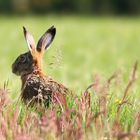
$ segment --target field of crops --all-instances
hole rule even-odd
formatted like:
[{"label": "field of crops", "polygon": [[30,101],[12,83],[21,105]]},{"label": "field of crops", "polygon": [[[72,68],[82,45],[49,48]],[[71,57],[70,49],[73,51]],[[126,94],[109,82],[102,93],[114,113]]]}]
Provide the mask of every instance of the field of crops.
[{"label": "field of crops", "polygon": [[[140,101],[140,72],[139,68],[140,52],[140,19],[136,18],[121,17],[121,18],[107,18],[90,17],[45,15],[43,16],[20,17],[12,16],[0,16],[0,83],[0,111],[0,136],[2,140],[32,140],[45,140],[61,139],[68,140],[74,139],[101,140],[124,139],[140,139],[139,131],[140,125]],[[48,109],[45,110],[41,108],[36,110],[32,108],[26,108],[19,100],[21,84],[20,79],[21,78],[11,73],[11,66],[18,55],[27,51],[28,49],[23,35],[22,26],[26,26],[33,35],[36,41],[37,42],[41,35],[53,24],[57,30],[56,36],[52,44],[50,49],[46,51],[44,58],[44,70],[46,74],[51,76],[65,85],[72,91],[72,95],[69,95],[66,100],[59,97],[61,105],[59,104],[52,106]],[[6,82],[6,90],[3,90],[4,84]]]}]

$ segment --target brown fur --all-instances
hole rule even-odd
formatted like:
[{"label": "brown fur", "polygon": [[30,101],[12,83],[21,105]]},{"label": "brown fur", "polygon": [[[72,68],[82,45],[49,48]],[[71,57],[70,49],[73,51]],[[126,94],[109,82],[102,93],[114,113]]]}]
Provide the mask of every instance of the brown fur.
[{"label": "brown fur", "polygon": [[45,75],[45,74],[42,69],[42,59],[46,49],[47,49],[53,40],[55,35],[56,29],[53,27],[52,27],[45,32],[45,33],[40,39],[36,47],[34,40],[31,34],[27,31],[25,27],[24,28],[24,35],[28,45],[30,51],[24,54],[21,54],[15,61],[12,66],[12,69],[13,73],[14,73],[21,76],[22,85],[21,92],[21,97],[25,104],[29,105],[33,105],[35,103],[42,103],[46,105],[47,105],[51,102],[53,95],[60,94],[66,95],[68,93],[68,89],[66,87],[52,79],[51,77]]}]

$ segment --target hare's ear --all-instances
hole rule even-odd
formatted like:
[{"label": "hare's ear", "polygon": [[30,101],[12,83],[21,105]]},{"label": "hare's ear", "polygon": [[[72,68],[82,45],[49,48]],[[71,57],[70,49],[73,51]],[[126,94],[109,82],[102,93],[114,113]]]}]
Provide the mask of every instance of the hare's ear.
[{"label": "hare's ear", "polygon": [[23,30],[26,42],[27,42],[28,47],[31,52],[36,49],[36,45],[33,37],[29,31],[26,31],[28,30],[24,27],[23,26]]},{"label": "hare's ear", "polygon": [[56,28],[53,26],[47,30],[39,40],[37,46],[37,50],[38,52],[42,52],[47,49],[48,49],[48,48],[52,42],[55,36],[56,32]]}]

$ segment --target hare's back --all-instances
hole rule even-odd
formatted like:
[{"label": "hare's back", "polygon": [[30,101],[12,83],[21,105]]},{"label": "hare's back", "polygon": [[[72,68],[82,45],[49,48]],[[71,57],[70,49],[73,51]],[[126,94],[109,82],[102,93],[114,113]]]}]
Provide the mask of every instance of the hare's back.
[{"label": "hare's back", "polygon": [[53,94],[62,93],[60,94],[65,94],[69,91],[68,90],[66,87],[52,79],[53,78],[40,76],[32,75],[30,76],[29,76],[25,83],[25,84],[22,90],[22,98],[25,103],[27,103],[33,100],[35,101],[39,101],[39,102],[45,99],[47,102],[50,101]]}]

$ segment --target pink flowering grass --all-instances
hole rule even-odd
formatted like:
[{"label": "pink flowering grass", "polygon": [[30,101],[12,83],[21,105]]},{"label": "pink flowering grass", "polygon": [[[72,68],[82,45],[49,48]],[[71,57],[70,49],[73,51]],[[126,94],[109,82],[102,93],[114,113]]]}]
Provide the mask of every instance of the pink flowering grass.
[{"label": "pink flowering grass", "polygon": [[[104,81],[102,76],[96,75],[94,80],[92,84],[79,96],[73,93],[72,93],[66,98],[59,94],[55,95],[52,103],[49,108],[40,107],[32,108],[27,107],[20,102],[14,103],[10,100],[9,95],[10,94],[6,88],[0,89],[0,139],[3,140],[57,140],[90,140],[123,139],[129,140],[136,139],[140,139],[139,131],[140,125],[140,114],[136,105],[135,99],[132,97],[131,93],[135,87],[137,68],[137,62],[134,66],[126,87],[123,87],[124,91],[123,90],[122,95],[119,99],[114,93],[115,89],[123,85],[119,82],[122,77],[121,77],[119,72],[114,73],[109,79]],[[116,91],[121,92],[121,89]]]}]

